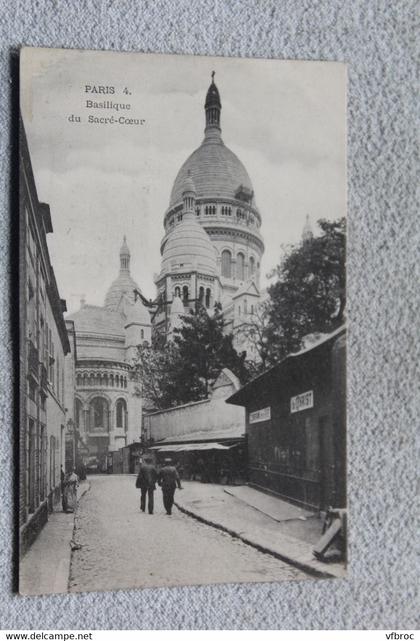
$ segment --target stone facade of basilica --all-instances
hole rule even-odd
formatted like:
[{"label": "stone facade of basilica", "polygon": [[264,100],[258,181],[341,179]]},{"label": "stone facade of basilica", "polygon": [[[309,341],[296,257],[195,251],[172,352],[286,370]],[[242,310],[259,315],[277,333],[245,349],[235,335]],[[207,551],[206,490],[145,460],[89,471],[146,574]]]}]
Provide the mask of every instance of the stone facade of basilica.
[{"label": "stone facade of basilica", "polygon": [[[205,129],[203,142],[189,157],[178,172],[171,193],[169,206],[164,216],[164,236],[161,243],[161,270],[156,279],[157,297],[151,305],[142,297],[139,287],[130,274],[130,254],[125,238],[120,251],[120,272],[107,293],[102,307],[82,303],[79,311],[66,318],[73,323],[77,351],[75,381],[74,421],[81,440],[88,449],[90,457],[97,460],[99,469],[106,469],[106,454],[141,439],[142,401],[130,376],[131,366],[138,345],[152,340],[152,331],[169,337],[175,327],[179,327],[182,315],[202,303],[210,312],[216,302],[222,304],[227,332],[237,332],[252,315],[259,300],[260,262],[265,249],[260,231],[261,221],[251,181],[243,164],[224,143],[221,136],[221,99],[213,78],[207,93],[205,104]],[[238,338],[237,349],[248,349]]]},{"label": "stone facade of basilica", "polygon": [[74,325],[77,352],[75,378],[74,421],[81,440],[89,452],[90,464],[97,465],[99,470],[105,470],[107,453],[141,440],[142,400],[130,375],[132,362],[136,354],[138,344],[151,343],[151,325],[150,314],[138,297],[136,301],[134,291],[139,287],[130,275],[130,254],[125,238],[120,253],[120,270],[117,278],[110,287],[106,295],[103,307],[89,305],[82,301],[80,310],[66,318]]},{"label": "stone facade of basilica", "polygon": [[205,123],[204,138],[201,144],[187,159],[178,172],[171,193],[169,206],[164,216],[165,233],[161,243],[161,271],[156,280],[157,294],[157,310],[154,316],[154,329],[168,334],[179,314],[195,307],[198,302],[211,309],[216,301],[221,303],[226,323],[226,331],[236,332],[252,314],[260,299],[259,283],[260,277],[260,263],[265,248],[260,231],[261,216],[256,204],[254,191],[248,173],[240,160],[223,142],[221,134],[221,99],[213,78],[205,99]]}]

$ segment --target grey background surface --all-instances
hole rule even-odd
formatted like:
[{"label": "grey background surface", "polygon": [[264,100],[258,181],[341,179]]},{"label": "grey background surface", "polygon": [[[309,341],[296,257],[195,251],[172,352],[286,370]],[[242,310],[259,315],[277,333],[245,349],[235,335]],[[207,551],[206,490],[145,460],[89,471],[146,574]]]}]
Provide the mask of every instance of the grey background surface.
[{"label": "grey background surface", "polygon": [[[247,629],[326,628],[407,628],[416,626],[416,497],[415,493],[418,404],[418,334],[419,226],[415,210],[416,138],[415,134],[414,1],[326,0],[165,1],[107,0],[4,0],[0,2],[1,70],[0,151],[1,174],[0,241],[0,417],[2,429],[0,447],[0,629],[11,628],[141,628],[243,628]],[[349,579],[341,581],[313,580],[292,583],[231,585],[25,598],[12,594],[13,493],[12,354],[10,322],[16,326],[17,316],[10,321],[10,212],[10,52],[22,45],[175,53],[335,60],[348,62],[349,253],[348,262],[349,369],[348,479],[351,518]]]}]

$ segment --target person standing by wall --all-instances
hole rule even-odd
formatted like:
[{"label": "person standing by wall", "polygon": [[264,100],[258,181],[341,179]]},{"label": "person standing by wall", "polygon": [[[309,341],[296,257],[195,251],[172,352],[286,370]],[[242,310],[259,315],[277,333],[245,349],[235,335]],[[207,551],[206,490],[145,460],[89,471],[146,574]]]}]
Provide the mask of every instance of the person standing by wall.
[{"label": "person standing by wall", "polygon": [[182,488],[178,472],[171,459],[169,458],[164,460],[164,464],[159,473],[158,482],[162,489],[163,501],[167,515],[171,515],[176,487],[181,490]]},{"label": "person standing by wall", "polygon": [[75,469],[70,468],[64,478],[63,505],[63,510],[68,513],[71,513],[75,511],[77,504],[77,488],[79,484],[79,479],[76,473]]},{"label": "person standing by wall", "polygon": [[65,487],[65,473],[62,465],[61,464],[60,477],[61,492],[62,502],[62,508],[63,512],[66,512],[66,500],[64,491]]},{"label": "person standing by wall", "polygon": [[142,512],[145,512],[146,506],[146,495],[148,500],[148,510],[149,514],[153,514],[154,508],[154,492],[156,488],[156,483],[158,476],[156,468],[153,463],[152,456],[146,455],[141,463],[139,472],[136,481],[136,487],[141,490],[141,495],[140,508]]}]

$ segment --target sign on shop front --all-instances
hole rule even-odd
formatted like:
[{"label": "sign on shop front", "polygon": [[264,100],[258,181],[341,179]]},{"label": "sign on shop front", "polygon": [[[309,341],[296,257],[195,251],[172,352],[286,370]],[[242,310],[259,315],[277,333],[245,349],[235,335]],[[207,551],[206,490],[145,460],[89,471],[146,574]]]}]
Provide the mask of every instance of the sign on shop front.
[{"label": "sign on shop front", "polygon": [[249,420],[250,424],[256,423],[268,420],[272,419],[271,418],[271,407],[267,407],[250,413]]},{"label": "sign on shop front", "polygon": [[310,390],[301,394],[291,397],[290,402],[290,409],[291,413],[294,413],[308,409],[313,407],[314,403],[313,394],[313,390]]}]

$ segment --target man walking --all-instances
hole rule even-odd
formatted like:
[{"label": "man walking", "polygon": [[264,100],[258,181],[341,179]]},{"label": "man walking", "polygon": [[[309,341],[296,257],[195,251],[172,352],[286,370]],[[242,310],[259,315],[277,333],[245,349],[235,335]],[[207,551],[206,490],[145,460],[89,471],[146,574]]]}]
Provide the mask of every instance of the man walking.
[{"label": "man walking", "polygon": [[160,470],[158,478],[158,482],[162,489],[163,499],[164,506],[167,514],[171,516],[174,500],[175,488],[182,489],[179,474],[171,459],[168,458],[164,460],[165,465]]},{"label": "man walking", "polygon": [[156,488],[157,474],[157,470],[153,464],[153,460],[150,455],[146,455],[143,459],[136,482],[136,487],[141,490],[141,497],[140,508],[142,512],[145,512],[146,504],[146,495],[148,499],[148,510],[149,514],[153,514],[154,506],[154,492]]}]

